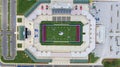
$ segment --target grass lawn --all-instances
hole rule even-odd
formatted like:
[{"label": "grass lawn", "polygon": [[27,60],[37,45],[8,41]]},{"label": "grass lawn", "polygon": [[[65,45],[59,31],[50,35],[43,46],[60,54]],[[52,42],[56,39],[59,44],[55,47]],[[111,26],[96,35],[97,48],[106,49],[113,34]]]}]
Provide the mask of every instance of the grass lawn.
[{"label": "grass lawn", "polygon": [[17,55],[14,60],[4,60],[3,55],[1,58],[2,61],[6,63],[35,63],[30,59],[32,58],[28,57],[27,53],[26,55],[24,51],[17,51]]},{"label": "grass lawn", "polygon": [[22,43],[18,43],[17,46],[18,48],[22,48]]},{"label": "grass lawn", "polygon": [[8,31],[10,31],[10,0],[8,0]]},{"label": "grass lawn", "polygon": [[17,18],[17,22],[20,23],[22,22],[22,18]]},{"label": "grass lawn", "polygon": [[40,36],[41,34],[40,39],[40,41],[42,45],[81,45],[83,41],[82,42],[82,37],[83,33],[82,30],[83,24],[80,22],[73,22],[75,21],[71,22],[58,22],[48,21],[44,22],[45,21],[41,22],[40,27],[40,32],[41,30]]},{"label": "grass lawn", "polygon": [[97,61],[99,58],[100,57],[95,57],[94,53],[90,53],[89,56],[89,63],[93,63]]},{"label": "grass lawn", "polygon": [[18,15],[22,15],[31,8],[33,4],[35,4],[37,0],[17,0],[17,13]]},{"label": "grass lawn", "polygon": [[102,63],[103,63],[104,67],[120,67],[120,59],[104,59]]}]

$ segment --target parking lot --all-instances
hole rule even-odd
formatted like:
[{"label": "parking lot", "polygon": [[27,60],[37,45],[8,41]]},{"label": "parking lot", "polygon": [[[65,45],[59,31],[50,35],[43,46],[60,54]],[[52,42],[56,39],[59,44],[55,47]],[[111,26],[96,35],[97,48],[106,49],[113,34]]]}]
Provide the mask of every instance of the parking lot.
[{"label": "parking lot", "polygon": [[[96,53],[97,56],[104,58],[120,58],[120,48],[119,44],[120,38],[119,40],[120,36],[120,15],[119,17],[120,13],[120,2],[96,2],[93,4],[94,8],[94,9],[91,10],[93,15],[97,21],[97,23],[96,21],[97,25],[100,25],[105,27],[105,42],[99,45],[95,53]],[[99,50],[101,51],[98,51]]]},{"label": "parking lot", "polygon": [[[16,54],[16,35],[14,34],[16,30],[16,10],[15,6],[16,6],[15,0],[10,0],[10,13],[11,17],[10,18],[10,22],[8,19],[8,0],[2,0],[2,24],[1,22],[2,29],[2,33],[1,31],[2,37],[2,55],[4,58],[5,59],[13,60],[15,58]],[[10,26],[10,30],[8,30],[8,26]],[[9,21],[10,24],[8,24]],[[10,35],[10,37],[7,36]]]}]

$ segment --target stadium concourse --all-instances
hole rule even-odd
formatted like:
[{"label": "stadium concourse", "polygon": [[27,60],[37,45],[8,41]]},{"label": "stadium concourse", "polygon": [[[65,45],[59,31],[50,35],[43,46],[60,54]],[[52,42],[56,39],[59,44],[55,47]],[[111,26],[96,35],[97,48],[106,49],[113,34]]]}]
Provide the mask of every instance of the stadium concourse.
[{"label": "stadium concourse", "polygon": [[[22,17],[22,23],[17,23],[17,27],[22,26],[24,26],[26,30],[31,32],[30,33],[29,35],[24,32],[23,33],[18,33],[18,35],[25,35],[25,33],[27,37],[23,37],[23,39],[21,40],[17,40],[17,43],[22,43],[22,48],[18,48],[17,50],[25,50],[25,51],[35,62],[39,62],[41,61],[36,61],[36,59],[49,59],[49,61],[47,62],[55,63],[57,64],[59,60],[64,61],[61,63],[70,63],[70,60],[74,60],[78,59],[85,60],[87,63],[88,61],[88,57],[89,53],[93,51],[95,48],[95,33],[96,21],[93,17],[89,12],[89,5],[91,5],[87,2],[83,4],[81,3],[77,3],[72,1],[64,0],[61,2],[60,0],[54,1],[46,0],[41,2],[41,0],[33,6],[25,15],[25,17],[19,16],[16,17],[18,18]],[[40,38],[41,38],[40,34],[40,30],[39,28],[42,21],[59,21],[63,22],[64,21],[68,22],[73,21],[80,21],[84,24],[83,29],[83,33],[86,33],[82,35],[83,37],[83,42],[82,44],[77,46],[73,45],[68,46],[66,45],[52,45],[52,46],[48,44],[49,45],[42,45],[40,42]],[[52,62],[50,61],[52,58]],[[66,7],[63,6],[66,5]],[[90,0],[85,0],[88,1]]]}]

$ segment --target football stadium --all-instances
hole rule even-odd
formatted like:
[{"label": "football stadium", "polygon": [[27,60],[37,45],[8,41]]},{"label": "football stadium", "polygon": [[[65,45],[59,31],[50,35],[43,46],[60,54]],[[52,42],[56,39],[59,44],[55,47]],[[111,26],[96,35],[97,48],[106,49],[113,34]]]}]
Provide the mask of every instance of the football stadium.
[{"label": "football stadium", "polygon": [[114,67],[119,67],[120,55],[120,8],[120,4],[119,0],[2,0],[1,4],[2,8],[1,13],[1,30],[0,34],[1,40],[0,38],[1,46],[1,55],[0,53],[1,61],[1,65],[4,66],[8,67],[10,64],[10,67],[63,67],[97,67],[97,65],[104,65],[105,67],[116,66]]},{"label": "football stadium", "polygon": [[[17,26],[17,33],[18,31],[17,38],[17,45],[18,43],[20,47],[16,49],[19,51],[23,51],[29,56],[32,61],[41,63],[58,64],[80,63],[86,63],[90,62],[89,57],[89,55],[95,47],[95,29],[96,25],[95,24],[96,20],[94,18],[89,12],[89,6],[91,2],[91,0],[63,0],[63,2],[62,2],[59,0],[39,0],[23,15],[25,16],[17,16],[17,18],[22,18],[22,19],[21,23],[18,23]],[[21,43],[21,47],[20,45]]]}]

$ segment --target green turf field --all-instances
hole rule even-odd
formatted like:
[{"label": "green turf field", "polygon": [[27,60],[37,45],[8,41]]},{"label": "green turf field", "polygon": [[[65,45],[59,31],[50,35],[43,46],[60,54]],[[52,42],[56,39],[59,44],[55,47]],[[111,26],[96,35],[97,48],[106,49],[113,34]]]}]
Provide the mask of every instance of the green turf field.
[{"label": "green turf field", "polygon": [[25,12],[29,10],[32,6],[32,5],[36,3],[37,0],[17,0],[17,14],[20,15],[24,15]]},{"label": "green turf field", "polygon": [[[70,42],[74,41],[75,43],[76,37],[76,26],[66,25],[65,26],[59,25],[61,26],[53,25],[48,25],[50,26],[46,26],[46,42],[50,42],[55,41],[61,42],[59,41],[63,42],[72,41]],[[53,35],[54,35],[54,36],[53,37]]]},{"label": "green turf field", "polygon": [[[81,45],[83,43],[82,39],[83,31],[82,33],[83,25],[81,22],[71,21],[73,22],[61,22],[47,21],[43,21],[42,23],[41,21],[40,28],[40,43],[43,45]],[[79,28],[76,27],[79,26]]]}]

